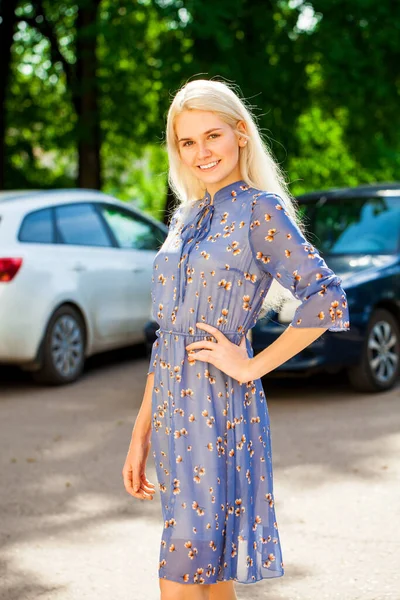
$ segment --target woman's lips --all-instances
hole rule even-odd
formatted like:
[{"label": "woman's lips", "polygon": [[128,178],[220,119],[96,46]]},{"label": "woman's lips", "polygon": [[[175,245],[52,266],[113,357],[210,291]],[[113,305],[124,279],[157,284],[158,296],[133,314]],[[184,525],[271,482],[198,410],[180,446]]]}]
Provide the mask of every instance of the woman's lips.
[{"label": "woman's lips", "polygon": [[214,162],[218,163],[216,164],[212,167],[205,168],[201,168],[201,166],[198,166],[199,169],[203,172],[207,172],[215,170],[218,166],[221,161],[221,159],[220,159],[216,161],[209,161],[211,162],[206,164],[211,164]]}]

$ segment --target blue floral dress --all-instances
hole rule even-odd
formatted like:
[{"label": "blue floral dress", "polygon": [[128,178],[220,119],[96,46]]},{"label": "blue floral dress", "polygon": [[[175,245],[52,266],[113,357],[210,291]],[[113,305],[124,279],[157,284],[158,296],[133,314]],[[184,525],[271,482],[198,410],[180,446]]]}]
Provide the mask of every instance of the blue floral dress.
[{"label": "blue floral dress", "polygon": [[[209,363],[189,359],[185,346],[194,341],[204,339],[216,341],[214,337],[196,327],[196,322],[205,322],[216,327],[235,344],[255,325],[273,277],[302,301],[290,326],[297,327],[322,327],[335,331],[346,330],[349,326],[347,303],[340,279],[331,271],[285,210],[282,199],[278,195],[251,188],[242,179],[221,189],[214,195],[213,204],[208,193],[189,208],[180,206],[171,219],[168,236],[153,262],[152,295],[153,316],[159,325],[151,356],[149,373],[154,371],[154,386],[152,394],[152,448],[161,498],[164,525],[160,547],[159,577],[182,583],[212,584],[232,579],[244,584],[284,575],[273,488],[270,422],[266,398],[260,379],[241,384]],[[248,355],[253,356],[252,345],[246,336]]]}]

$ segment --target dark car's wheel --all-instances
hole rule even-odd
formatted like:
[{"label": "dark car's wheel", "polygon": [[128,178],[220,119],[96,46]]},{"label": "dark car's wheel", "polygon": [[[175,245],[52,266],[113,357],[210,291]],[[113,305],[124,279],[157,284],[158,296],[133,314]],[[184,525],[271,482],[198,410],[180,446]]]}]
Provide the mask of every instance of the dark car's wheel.
[{"label": "dark car's wheel", "polygon": [[31,374],[37,382],[55,385],[69,384],[78,379],[82,372],[85,360],[85,325],[79,312],[71,306],[65,304],[55,311],[48,324],[43,342],[41,361],[41,368]]},{"label": "dark car's wheel", "polygon": [[391,313],[384,309],[378,309],[372,315],[368,328],[367,334],[362,353],[362,359],[359,365],[348,369],[348,374],[351,385],[358,391],[371,392],[385,391],[391,388],[395,383],[399,375],[400,361],[400,331],[399,324]]}]

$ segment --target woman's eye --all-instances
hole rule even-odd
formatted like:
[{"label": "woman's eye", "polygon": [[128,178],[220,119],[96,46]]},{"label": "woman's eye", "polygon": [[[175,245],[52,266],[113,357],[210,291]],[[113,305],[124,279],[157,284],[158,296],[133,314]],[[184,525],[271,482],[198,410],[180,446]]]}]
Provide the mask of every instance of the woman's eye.
[{"label": "woman's eye", "polygon": [[[216,138],[220,137],[220,134],[213,133],[209,135],[209,137],[213,137]],[[187,147],[188,145],[194,143],[191,141],[187,141],[183,143],[183,147]]]}]

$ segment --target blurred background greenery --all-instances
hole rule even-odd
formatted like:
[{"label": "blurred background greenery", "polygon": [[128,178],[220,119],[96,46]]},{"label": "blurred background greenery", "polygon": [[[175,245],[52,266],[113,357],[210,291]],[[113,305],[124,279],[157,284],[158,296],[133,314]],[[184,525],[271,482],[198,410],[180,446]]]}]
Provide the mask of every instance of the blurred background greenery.
[{"label": "blurred background greenery", "polygon": [[167,161],[164,146],[165,118],[172,96],[187,79],[218,77],[234,83],[254,109],[260,126],[275,157],[288,174],[292,193],[339,186],[400,179],[400,2],[394,0],[152,0],[1,0],[0,11],[0,189],[71,187],[97,188],[123,199],[135,200],[137,206],[163,220],[171,198],[167,188]]}]

